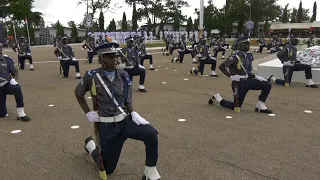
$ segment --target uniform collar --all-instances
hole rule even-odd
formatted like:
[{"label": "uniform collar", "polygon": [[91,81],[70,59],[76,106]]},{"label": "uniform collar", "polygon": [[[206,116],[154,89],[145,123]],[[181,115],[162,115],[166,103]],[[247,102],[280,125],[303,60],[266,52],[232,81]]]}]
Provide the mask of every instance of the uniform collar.
[{"label": "uniform collar", "polygon": [[[107,74],[106,76],[105,70],[101,67],[99,70],[99,72],[100,76],[105,77],[108,79]],[[120,78],[120,74],[117,69],[116,67],[115,72],[115,79],[120,79],[121,77]]]}]

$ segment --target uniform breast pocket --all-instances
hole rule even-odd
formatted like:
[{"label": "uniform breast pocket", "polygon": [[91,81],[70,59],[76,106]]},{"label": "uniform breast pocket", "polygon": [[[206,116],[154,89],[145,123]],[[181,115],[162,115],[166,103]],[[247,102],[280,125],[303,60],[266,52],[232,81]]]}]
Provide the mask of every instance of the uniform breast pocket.
[{"label": "uniform breast pocket", "polygon": [[122,98],[124,97],[124,89],[122,88],[118,88],[120,89],[116,89],[115,92],[117,95],[118,96]]},{"label": "uniform breast pocket", "polygon": [[109,96],[106,91],[102,85],[97,85],[96,87],[97,95],[101,97],[101,96],[105,96],[109,97]]},{"label": "uniform breast pocket", "polygon": [[124,86],[124,82],[119,80],[118,82],[117,80],[117,82],[113,84],[113,88],[114,92],[118,95],[117,96],[122,98],[124,97],[124,93],[125,89]]},{"label": "uniform breast pocket", "polygon": [[0,64],[0,72],[7,72],[8,69],[7,64]]}]

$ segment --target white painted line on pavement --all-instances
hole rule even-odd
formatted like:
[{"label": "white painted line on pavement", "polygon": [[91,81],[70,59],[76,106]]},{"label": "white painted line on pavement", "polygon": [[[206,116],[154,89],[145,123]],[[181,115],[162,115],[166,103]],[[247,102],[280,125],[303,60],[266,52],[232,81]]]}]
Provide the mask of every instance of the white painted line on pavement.
[{"label": "white painted line on pavement", "polygon": [[77,126],[71,126],[71,129],[78,129],[80,127],[76,125]]},{"label": "white painted line on pavement", "polygon": [[310,113],[309,114],[313,112],[309,110],[307,110],[303,111],[306,113]]},{"label": "white painted line on pavement", "polygon": [[227,119],[231,119],[233,117],[229,116],[226,116]]},{"label": "white painted line on pavement", "polygon": [[178,119],[179,122],[185,122],[187,120],[185,119]]},{"label": "white painted line on pavement", "polygon": [[51,104],[47,106],[52,107],[55,105]]},{"label": "white painted line on pavement", "polygon": [[21,132],[21,130],[15,130],[11,131],[12,134],[16,134]]},{"label": "white painted line on pavement", "polygon": [[277,115],[273,114],[268,114],[269,116],[273,116],[273,117]]}]

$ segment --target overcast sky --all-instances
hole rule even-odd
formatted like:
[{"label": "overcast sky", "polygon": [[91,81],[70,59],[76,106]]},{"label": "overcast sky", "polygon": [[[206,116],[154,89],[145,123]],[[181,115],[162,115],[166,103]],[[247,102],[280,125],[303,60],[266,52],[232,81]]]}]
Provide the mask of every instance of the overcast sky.
[{"label": "overcast sky", "polygon": [[[47,24],[54,23],[59,20],[62,24],[66,26],[68,21],[74,21],[79,24],[83,20],[83,16],[86,11],[86,6],[84,5],[77,6],[77,0],[35,0],[34,6],[34,10],[42,12],[44,15],[44,19]],[[113,18],[117,21],[122,19],[123,12],[125,11],[127,16],[127,20],[131,20],[132,12],[132,7],[130,7],[124,3],[124,0],[112,0],[112,2],[117,2],[122,8],[110,13],[106,11],[105,18],[106,27]],[[187,0],[190,6],[191,7],[185,8],[182,11],[184,15],[191,16],[193,19],[197,17],[194,13],[194,8],[199,8],[200,4],[200,0]],[[294,7],[298,8],[300,0],[278,0],[278,5],[279,3],[282,7],[288,3],[290,8]],[[303,8],[308,8],[312,13],[313,4],[315,0],[303,0]],[[225,0],[213,0],[214,4],[219,8],[223,7]],[[320,9],[320,0],[316,0],[318,5],[318,10]],[[320,20],[320,12],[318,11],[317,20]],[[207,5],[207,0],[205,0],[205,5]],[[143,23],[137,23],[140,25]]]}]

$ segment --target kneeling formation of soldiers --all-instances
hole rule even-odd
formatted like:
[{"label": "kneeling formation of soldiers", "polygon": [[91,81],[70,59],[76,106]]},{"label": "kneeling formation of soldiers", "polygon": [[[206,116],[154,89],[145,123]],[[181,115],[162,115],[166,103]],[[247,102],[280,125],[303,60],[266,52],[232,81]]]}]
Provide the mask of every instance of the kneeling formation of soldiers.
[{"label": "kneeling formation of soldiers", "polygon": [[[66,78],[69,76],[69,66],[75,66],[76,72],[76,78],[81,80],[75,90],[75,95],[88,120],[94,123],[96,140],[90,136],[85,141],[85,149],[99,166],[101,179],[107,179],[107,174],[113,173],[117,165],[124,142],[129,138],[143,141],[146,147],[146,161],[143,173],[143,180],[159,180],[160,176],[156,168],[158,157],[158,131],[132,107],[132,81],[134,76],[140,76],[138,92],[148,92],[144,86],[146,71],[143,63],[146,58],[150,60],[150,70],[154,70],[152,55],[146,52],[145,37],[129,37],[125,39],[126,47],[118,50],[120,44],[112,42],[97,44],[89,37],[88,42],[82,47],[88,50],[88,60],[91,64],[94,55],[98,55],[98,60],[101,67],[87,72],[81,79],[79,64],[71,46],[67,45],[67,37],[63,37],[61,43],[56,45],[54,53],[60,62],[60,75]],[[245,97],[249,90],[261,90],[254,112],[270,114],[274,112],[265,105],[272,87],[272,81],[281,85],[290,86],[293,71],[305,71],[306,77],[306,87],[313,88],[319,88],[312,80],[311,66],[299,63],[296,59],[298,38],[292,35],[289,37],[289,41],[282,50],[277,50],[277,55],[283,65],[284,80],[276,78],[272,75],[267,79],[254,74],[252,67],[253,56],[250,52],[250,36],[244,35],[238,38],[232,48],[234,52],[224,61],[220,64],[219,68],[223,74],[230,78],[234,96],[233,101],[223,99],[219,93],[215,93],[213,97],[209,99],[209,104],[216,102],[223,107],[239,112],[243,104]],[[6,106],[6,94],[14,95],[17,100],[17,120],[28,121],[32,119],[25,114],[21,88],[17,82],[18,74],[12,59],[2,53],[2,44],[0,44],[0,118],[8,116]],[[199,42],[194,42],[190,50],[186,45],[186,38],[183,34],[179,44],[178,56],[175,61],[182,63],[186,54],[191,54],[193,63],[197,63],[199,67],[191,69],[190,74],[203,75],[205,63],[211,65],[211,76],[216,77],[217,54],[211,57],[206,37],[202,37]],[[12,49],[18,52],[20,70],[25,68],[24,59],[30,59],[30,70],[33,70],[30,47],[24,43],[24,38],[20,38],[20,42]],[[93,110],[89,108],[85,98],[87,92],[91,93],[93,104]],[[218,50],[225,46],[220,41]],[[118,63],[118,57],[122,59]],[[97,92],[99,86],[99,97]],[[215,47],[216,43],[211,44]]]}]

